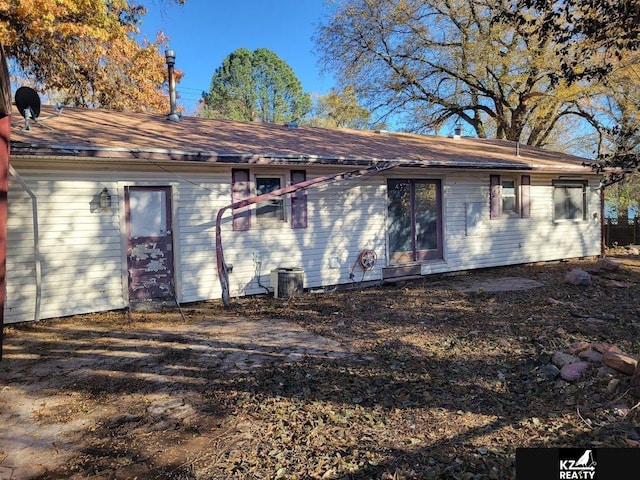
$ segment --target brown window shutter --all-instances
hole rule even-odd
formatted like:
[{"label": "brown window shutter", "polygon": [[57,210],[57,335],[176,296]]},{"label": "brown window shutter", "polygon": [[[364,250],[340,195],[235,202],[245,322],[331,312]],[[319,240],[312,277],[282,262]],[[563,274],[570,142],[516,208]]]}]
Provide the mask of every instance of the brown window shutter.
[{"label": "brown window shutter", "polygon": [[531,185],[531,180],[529,175],[521,175],[521,218],[530,218],[531,214],[531,199],[530,195]]},{"label": "brown window shutter", "polygon": [[[307,194],[306,190],[300,190],[292,194],[291,199],[291,216],[292,228],[307,228],[308,223],[307,218]],[[294,184],[300,183],[306,181],[306,170],[291,170],[291,183]]]},{"label": "brown window shutter", "polygon": [[501,188],[500,175],[490,175],[490,219],[500,218],[502,215],[502,192]]},{"label": "brown window shutter", "polygon": [[[249,198],[250,194],[250,174],[248,169],[232,169],[232,202],[235,203]],[[232,218],[233,231],[242,231],[249,230],[251,225],[251,211],[249,206],[237,209],[233,209]]]}]

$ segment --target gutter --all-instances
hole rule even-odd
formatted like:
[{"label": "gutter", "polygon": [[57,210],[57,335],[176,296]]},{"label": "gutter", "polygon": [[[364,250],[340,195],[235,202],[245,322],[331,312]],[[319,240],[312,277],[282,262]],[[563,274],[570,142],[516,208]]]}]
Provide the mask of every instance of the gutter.
[{"label": "gutter", "polygon": [[81,158],[103,158],[114,159],[119,158],[148,160],[185,161],[208,163],[285,165],[291,164],[326,165],[373,166],[382,162],[393,162],[403,167],[460,168],[499,170],[503,169],[514,170],[542,170],[548,172],[572,172],[584,174],[592,173],[586,165],[549,165],[497,159],[496,162],[481,160],[463,160],[445,161],[434,159],[417,160],[411,159],[356,157],[340,157],[298,154],[279,154],[267,152],[257,154],[247,153],[218,153],[214,151],[193,151],[151,148],[101,147],[86,145],[54,145],[46,146],[16,142],[12,146],[12,153],[25,152],[21,157],[33,156],[35,158],[48,155],[62,157],[67,156]]},{"label": "gutter", "polygon": [[377,173],[394,168],[398,165],[394,163],[388,163],[385,165],[371,167],[365,170],[358,170],[347,172],[322,176],[286,187],[264,194],[248,198],[228,205],[218,210],[216,217],[216,251],[217,271],[222,290],[222,297],[224,306],[228,308],[230,296],[229,289],[229,282],[228,278],[229,268],[225,262],[222,243],[221,228],[222,217],[225,211],[232,209],[242,208],[248,206],[264,201],[300,191],[325,182],[344,180],[377,174]]},{"label": "gutter", "polygon": [[18,181],[26,193],[30,196],[32,205],[33,226],[34,236],[34,243],[33,247],[35,262],[35,277],[36,295],[34,317],[35,322],[40,320],[41,300],[41,268],[39,244],[39,234],[37,200],[35,195],[18,172],[10,164],[9,169],[10,174]]}]

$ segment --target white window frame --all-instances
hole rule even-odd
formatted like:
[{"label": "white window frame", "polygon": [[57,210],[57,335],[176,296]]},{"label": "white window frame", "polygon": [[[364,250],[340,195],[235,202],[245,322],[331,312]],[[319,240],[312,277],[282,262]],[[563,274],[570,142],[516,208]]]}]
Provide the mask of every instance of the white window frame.
[{"label": "white window frame", "polygon": [[[501,194],[502,208],[502,212],[503,216],[509,217],[514,216],[520,216],[520,190],[518,181],[516,177],[510,176],[501,176],[500,179]],[[505,182],[513,182],[513,195],[506,195],[504,186]],[[505,207],[505,198],[513,198],[514,202],[514,208],[508,211]]]}]

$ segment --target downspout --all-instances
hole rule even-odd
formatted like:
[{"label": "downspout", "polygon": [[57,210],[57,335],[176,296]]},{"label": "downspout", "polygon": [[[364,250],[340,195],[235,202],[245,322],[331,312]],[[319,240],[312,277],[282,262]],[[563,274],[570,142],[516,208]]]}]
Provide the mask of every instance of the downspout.
[{"label": "downspout", "polygon": [[25,191],[31,198],[33,223],[34,240],[33,251],[34,249],[35,267],[35,276],[36,294],[34,318],[35,322],[40,320],[41,301],[41,268],[39,244],[39,234],[37,200],[35,195],[18,172],[10,165],[9,170],[10,174],[17,180]]},{"label": "downspout", "polygon": [[399,164],[395,163],[388,163],[383,166],[376,166],[363,170],[358,170],[342,173],[322,176],[286,187],[264,194],[248,198],[228,205],[218,210],[216,218],[216,250],[217,270],[222,290],[222,299],[225,307],[229,307],[230,294],[229,291],[228,268],[224,260],[221,232],[221,223],[223,214],[230,209],[242,208],[253,204],[307,189],[318,184],[334,180],[343,180],[376,174],[382,171],[394,168]]}]

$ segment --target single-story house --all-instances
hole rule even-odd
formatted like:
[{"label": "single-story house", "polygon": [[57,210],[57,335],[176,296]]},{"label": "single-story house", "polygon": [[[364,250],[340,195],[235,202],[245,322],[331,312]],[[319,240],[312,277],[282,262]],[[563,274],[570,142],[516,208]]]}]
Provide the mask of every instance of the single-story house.
[{"label": "single-story house", "polygon": [[[306,127],[185,117],[173,122],[165,116],[74,108],[55,109],[44,105],[38,121],[26,120],[17,112],[12,116],[5,323],[126,308],[135,300],[169,295],[183,303],[222,298],[216,247],[217,212],[235,202],[221,217],[219,224],[230,296],[261,294],[274,291],[272,271],[295,267],[308,289],[489,267],[601,255],[602,206],[598,176],[582,164],[582,158],[499,140]],[[323,180],[287,195],[262,197],[261,201],[238,208],[241,201],[315,179]]]}]

